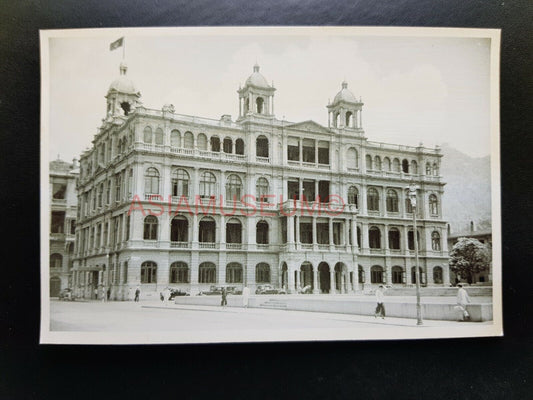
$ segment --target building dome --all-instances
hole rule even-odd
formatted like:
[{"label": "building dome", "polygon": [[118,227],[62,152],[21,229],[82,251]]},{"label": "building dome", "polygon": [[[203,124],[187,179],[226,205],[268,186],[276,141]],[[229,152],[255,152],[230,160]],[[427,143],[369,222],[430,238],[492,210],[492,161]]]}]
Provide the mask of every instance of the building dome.
[{"label": "building dome", "polygon": [[348,85],[346,81],[343,81],[341,91],[338,92],[334,99],[333,104],[335,104],[342,101],[350,103],[358,103],[358,102],[353,93],[348,89]]},{"label": "building dome", "polygon": [[129,94],[137,94],[138,92],[134,84],[130,79],[126,77],[127,66],[123,61],[120,65],[120,76],[112,82],[109,88],[108,92],[115,91],[122,93]]},{"label": "building dome", "polygon": [[259,71],[260,68],[258,64],[255,64],[253,70],[254,71],[252,75],[246,80],[245,85],[245,86],[249,86],[248,85],[260,88],[271,88],[266,79]]}]

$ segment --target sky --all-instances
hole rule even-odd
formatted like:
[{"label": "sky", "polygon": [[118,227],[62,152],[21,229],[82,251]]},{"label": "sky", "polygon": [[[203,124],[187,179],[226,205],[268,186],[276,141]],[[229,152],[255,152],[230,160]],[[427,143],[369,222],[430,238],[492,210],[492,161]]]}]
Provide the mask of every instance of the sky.
[{"label": "sky", "polygon": [[160,109],[166,103],[173,104],[177,113],[219,119],[222,114],[230,114],[235,121],[238,115],[238,89],[253,71],[253,66],[257,61],[265,78],[275,86],[275,113],[277,118],[293,122],[308,120],[327,126],[327,105],[341,88],[342,81],[346,80],[351,91],[364,102],[362,118],[366,137],[374,141],[417,146],[421,141],[427,148],[446,143],[473,157],[490,155],[490,95],[489,76],[490,40],[485,38],[366,36],[341,34],[337,31],[299,31],[293,28],[289,34],[269,30],[237,29],[211,34],[201,30],[189,31],[180,30],[178,35],[164,36],[121,30],[79,34],[49,39],[49,157],[70,161],[89,146],[106,111],[105,95],[111,82],[119,76],[119,65],[122,60],[123,48],[109,51],[109,43],[125,35],[125,60],[128,66],[127,74],[141,93],[141,101],[146,108]]}]

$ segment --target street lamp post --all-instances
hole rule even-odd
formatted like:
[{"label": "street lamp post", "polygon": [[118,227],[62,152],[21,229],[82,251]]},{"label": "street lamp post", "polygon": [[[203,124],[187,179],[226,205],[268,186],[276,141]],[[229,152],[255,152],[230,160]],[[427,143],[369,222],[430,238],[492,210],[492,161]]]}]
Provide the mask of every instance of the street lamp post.
[{"label": "street lamp post", "polygon": [[409,191],[409,197],[411,202],[413,218],[413,236],[415,255],[415,267],[416,289],[416,299],[417,321],[417,325],[423,325],[421,309],[420,298],[420,274],[418,254],[418,240],[416,220],[417,202],[417,192],[418,186],[414,184],[410,184],[408,189]]}]

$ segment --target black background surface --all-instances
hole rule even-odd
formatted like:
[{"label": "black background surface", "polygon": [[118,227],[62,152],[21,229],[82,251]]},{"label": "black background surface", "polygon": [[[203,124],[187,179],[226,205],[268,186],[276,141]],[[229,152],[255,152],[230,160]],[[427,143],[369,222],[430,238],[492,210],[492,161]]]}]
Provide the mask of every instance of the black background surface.
[{"label": "black background surface", "polygon": [[[0,399],[101,398],[105,399],[142,398],[321,398],[468,399],[531,398],[531,366],[533,362],[529,306],[532,300],[531,173],[532,5],[531,1],[458,1],[454,0],[386,1],[308,0],[238,1],[109,1],[88,0],[84,1],[0,1],[0,171],[3,237],[3,253],[0,280]],[[39,261],[39,166],[40,98],[39,29],[162,26],[212,26],[216,25],[363,25],[502,28],[501,75],[501,146],[502,181],[504,338],[403,341],[208,345],[80,346],[39,345],[40,286]]]}]

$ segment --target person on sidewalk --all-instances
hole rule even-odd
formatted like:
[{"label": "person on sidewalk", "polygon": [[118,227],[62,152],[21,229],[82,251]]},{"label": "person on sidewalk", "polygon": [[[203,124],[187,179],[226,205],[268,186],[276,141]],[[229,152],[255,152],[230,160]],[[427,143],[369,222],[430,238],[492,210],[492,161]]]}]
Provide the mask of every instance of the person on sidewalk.
[{"label": "person on sidewalk", "polygon": [[170,302],[171,291],[170,288],[167,287],[163,293],[164,297],[164,302],[166,308]]},{"label": "person on sidewalk", "polygon": [[250,290],[246,285],[243,289],[242,295],[243,297],[243,306],[244,308],[248,308],[249,298],[250,294]]},{"label": "person on sidewalk", "polygon": [[135,302],[139,302],[140,291],[140,287],[139,289],[138,285],[135,291],[135,296],[134,300]]},{"label": "person on sidewalk", "polygon": [[377,306],[375,312],[375,317],[376,319],[379,315],[383,320],[385,317],[384,296],[384,291],[385,289],[383,285],[379,285],[379,286],[375,293],[377,304]]},{"label": "person on sidewalk", "polygon": [[470,303],[470,299],[468,294],[461,284],[457,284],[458,288],[457,297],[456,299],[457,305],[455,308],[461,312],[461,319],[458,321],[470,321],[470,316],[467,310],[466,309],[467,304]]},{"label": "person on sidewalk", "polygon": [[227,292],[225,287],[222,288],[221,297],[221,305],[222,307],[226,307],[227,305]]}]

